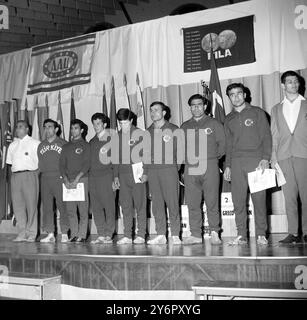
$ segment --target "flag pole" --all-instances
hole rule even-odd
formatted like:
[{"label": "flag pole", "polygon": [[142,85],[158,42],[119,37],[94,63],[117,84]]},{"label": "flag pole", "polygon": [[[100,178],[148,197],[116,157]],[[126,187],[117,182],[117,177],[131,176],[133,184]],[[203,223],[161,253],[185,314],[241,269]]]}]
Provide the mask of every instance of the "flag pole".
[{"label": "flag pole", "polygon": [[136,83],[140,94],[142,105],[142,110],[144,117],[143,115],[144,120],[144,124],[145,128],[147,128],[146,121],[146,116],[143,97],[142,91],[140,85],[139,75],[137,71],[136,78]]}]

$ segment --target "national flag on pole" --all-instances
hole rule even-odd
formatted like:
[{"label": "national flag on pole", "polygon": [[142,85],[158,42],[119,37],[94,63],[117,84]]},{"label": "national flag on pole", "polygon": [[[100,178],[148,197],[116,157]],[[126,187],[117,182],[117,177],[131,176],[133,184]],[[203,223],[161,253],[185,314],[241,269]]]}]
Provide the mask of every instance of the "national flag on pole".
[{"label": "national flag on pole", "polygon": [[124,93],[126,101],[126,103],[124,105],[126,104],[129,109],[130,110],[131,110],[131,106],[129,97],[127,87],[127,80],[125,72],[123,78],[123,83],[125,92]]},{"label": "national flag on pole", "polygon": [[32,126],[32,137],[37,140],[40,140],[40,136],[38,120],[38,107],[39,109],[38,102],[38,96],[36,96],[35,103],[34,113],[33,117]]},{"label": "national flag on pole", "polygon": [[109,119],[110,117],[110,128],[114,130],[116,130],[118,129],[117,126],[116,107],[115,90],[114,78],[112,75],[111,87],[111,91],[110,108],[110,114]]},{"label": "national flag on pole", "polygon": [[212,48],[211,46],[211,71],[209,87],[210,92],[211,108],[211,112],[214,118],[221,122],[223,124],[226,116],[223,102],[220,83],[215,59]]},{"label": "national flag on pole", "polygon": [[[75,103],[74,102],[74,93],[72,88],[71,95],[71,99],[70,114],[70,124],[71,122],[71,121],[76,119]],[[72,137],[73,136],[69,135],[69,141],[71,141]]]},{"label": "national flag on pole", "polygon": [[144,106],[142,93],[140,85],[139,76],[137,72],[136,78],[137,90],[136,94],[137,102],[137,109],[136,113],[137,117],[137,127],[144,130],[146,129],[145,111]]},{"label": "national flag on pole", "polygon": [[59,124],[61,128],[61,138],[65,140],[64,125],[62,109],[61,104],[61,95],[59,90],[58,97],[58,103],[57,118],[56,120]]},{"label": "national flag on pole", "polygon": [[105,84],[103,84],[103,92],[102,107],[102,113],[106,115],[106,116],[108,115],[107,106],[106,93]]}]

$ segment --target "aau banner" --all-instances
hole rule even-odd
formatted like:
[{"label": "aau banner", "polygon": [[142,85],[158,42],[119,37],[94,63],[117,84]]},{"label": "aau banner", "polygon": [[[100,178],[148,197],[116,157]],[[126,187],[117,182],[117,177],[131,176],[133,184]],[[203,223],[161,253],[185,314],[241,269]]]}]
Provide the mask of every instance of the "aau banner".
[{"label": "aau banner", "polygon": [[210,69],[211,51],[211,47],[213,49],[218,68],[221,68],[255,62],[254,35],[253,16],[249,16],[241,18],[230,20],[218,23],[188,28],[184,29],[184,73],[202,71]]},{"label": "aau banner", "polygon": [[91,79],[91,66],[94,49],[96,34],[91,34],[66,40],[59,41],[37,46],[32,49],[30,73],[29,78],[28,90],[27,94],[29,95],[38,93],[55,91],[74,86],[89,83]]}]

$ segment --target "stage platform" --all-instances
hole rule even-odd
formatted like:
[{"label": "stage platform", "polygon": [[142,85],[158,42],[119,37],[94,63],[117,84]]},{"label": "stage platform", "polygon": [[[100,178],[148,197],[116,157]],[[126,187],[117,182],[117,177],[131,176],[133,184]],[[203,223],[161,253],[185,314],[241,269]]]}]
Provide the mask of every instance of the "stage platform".
[{"label": "stage platform", "polygon": [[307,244],[287,245],[279,245],[277,241],[285,236],[281,234],[275,234],[270,237],[268,247],[257,246],[253,237],[248,245],[238,246],[230,246],[226,243],[233,238],[223,238],[223,244],[211,247],[209,239],[205,239],[205,243],[198,245],[187,245],[175,246],[161,245],[157,246],[139,245],[106,245],[76,244],[70,243],[66,244],[20,243],[11,242],[17,235],[1,235],[0,237],[0,264],[8,267],[9,273],[16,273],[24,275],[61,275],[63,284],[84,288],[108,290],[192,290],[192,286],[202,281],[221,281],[277,283],[292,283],[295,290],[295,280],[299,275],[295,269],[299,266],[307,266]]}]

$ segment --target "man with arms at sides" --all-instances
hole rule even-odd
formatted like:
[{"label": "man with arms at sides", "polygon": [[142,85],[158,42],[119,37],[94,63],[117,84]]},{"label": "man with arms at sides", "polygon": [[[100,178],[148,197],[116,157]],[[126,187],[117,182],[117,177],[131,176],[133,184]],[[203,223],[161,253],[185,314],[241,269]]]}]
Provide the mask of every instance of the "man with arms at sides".
[{"label": "man with arms at sides", "polygon": [[47,243],[56,241],[55,234],[55,222],[54,215],[55,213],[53,209],[54,199],[56,202],[56,207],[60,213],[60,226],[62,234],[61,238],[61,242],[64,243],[68,242],[67,232],[69,229],[69,223],[62,197],[63,197],[62,185],[63,181],[60,177],[59,164],[61,152],[63,147],[67,142],[59,137],[58,135],[60,128],[59,124],[55,121],[51,119],[46,119],[43,124],[46,135],[46,139],[40,143],[37,151],[39,162],[39,168],[41,175],[41,197],[43,209],[43,230],[47,231],[48,235],[39,242]]},{"label": "man with arms at sides", "polygon": [[[124,237],[117,241],[118,245],[135,243],[133,244],[144,244],[146,239],[147,215],[146,208],[147,203],[145,182],[147,181],[147,175],[143,174],[140,179],[140,183],[135,182],[132,168],[133,160],[131,157],[131,151],[140,141],[133,138],[134,132],[141,129],[136,128],[133,124],[133,119],[134,115],[128,108],[120,108],[117,113],[117,119],[121,129],[118,134],[119,138],[119,164],[114,164],[114,187],[119,189],[119,202],[122,209],[124,226]],[[137,221],[138,229],[137,234],[133,235],[133,221],[135,214],[135,209],[137,213]],[[129,163],[125,163],[124,158],[124,154],[128,155]]]},{"label": "man with arms at sides", "polygon": [[[156,225],[157,236],[146,242],[151,245],[167,244],[167,240],[166,233],[168,236],[169,244],[177,245],[181,245],[180,232],[181,223],[180,219],[179,198],[179,178],[178,171],[181,167],[177,163],[177,140],[172,137],[173,132],[179,128],[165,119],[167,108],[163,102],[156,101],[150,104],[150,115],[153,122],[148,131],[151,137],[151,163],[145,166],[145,171],[148,175],[149,192],[152,198],[152,212],[154,216]],[[162,146],[162,150],[156,150],[154,140],[156,136],[161,136],[160,143]],[[173,144],[171,152],[172,160],[169,164],[166,155],[168,146],[167,144]],[[168,207],[171,236],[167,233],[167,223],[165,205]],[[161,159],[161,163],[155,163],[159,152],[162,152]]]},{"label": "man with arms at sides", "polygon": [[[71,141],[64,145],[60,158],[60,172],[64,183],[67,189],[73,189],[77,188],[78,183],[84,183],[85,201],[69,201],[65,202],[71,230],[71,237],[70,241],[73,242],[82,243],[86,241],[88,222],[88,174],[90,163],[90,145],[85,140],[83,134],[87,127],[80,119],[71,120],[70,132],[72,137]],[[77,212],[79,208],[80,219],[78,224],[78,217]]]},{"label": "man with arms at sides", "polygon": [[11,179],[11,189],[13,208],[15,216],[17,220],[18,232],[18,237],[12,241],[19,242],[25,241],[30,242],[35,242],[36,240],[38,228],[38,197],[39,191],[38,168],[38,160],[37,151],[40,141],[36,140],[29,136],[29,124],[25,121],[21,120],[17,122],[16,132],[17,138],[10,144],[8,149],[6,163],[11,165],[12,174]]},{"label": "man with arms at sides", "polygon": [[[247,208],[246,203],[248,187],[248,173],[260,169],[263,171],[269,167],[269,161],[272,150],[272,138],[269,124],[265,113],[261,108],[253,106],[246,102],[243,83],[232,83],[226,88],[226,93],[231,102],[233,109],[227,116],[224,123],[226,138],[226,159],[224,177],[225,181],[231,181],[231,190],[234,207],[237,230],[238,234],[235,240],[230,244],[239,245],[247,243]],[[257,238],[257,244],[264,245],[268,244],[266,237],[267,227],[266,190],[254,193],[251,195],[254,206],[255,214],[255,231]]]},{"label": "man with arms at sides", "polygon": [[[206,203],[209,227],[211,232],[211,244],[222,244],[219,237],[220,227],[219,200],[219,195],[220,176],[219,172],[218,161],[225,153],[225,135],[223,126],[221,123],[205,114],[206,107],[208,103],[207,99],[198,93],[189,98],[188,103],[192,114],[192,118],[182,124],[181,128],[185,131],[186,141],[186,159],[184,175],[185,189],[185,197],[188,206],[191,236],[183,239],[186,244],[202,243],[202,212],[201,205],[203,196]],[[199,131],[204,129],[207,139],[206,160],[207,166],[198,174],[189,174],[189,170],[194,167],[187,161],[190,143],[187,140],[187,130],[195,130],[195,143],[196,153],[199,153],[200,136]]]},{"label": "man with arms at sides", "polygon": [[[304,97],[299,94],[300,78],[296,72],[292,71],[287,71],[281,75],[281,85],[284,92],[285,96],[282,102],[273,107],[271,115],[271,128],[273,140],[272,162],[271,164],[273,169],[277,161],[286,179],[286,184],[282,186],[285,199],[285,204],[288,223],[288,236],[279,242],[285,244],[307,242],[307,103]],[[302,223],[303,239],[301,238],[298,228],[299,224],[298,207],[298,195],[300,196],[302,207]]]},{"label": "man with arms at sides", "polygon": [[108,128],[109,120],[107,116],[102,113],[94,113],[91,119],[96,134],[90,141],[91,155],[89,177],[89,184],[90,202],[95,221],[95,224],[97,228],[98,238],[92,241],[91,244],[108,243],[113,243],[112,239],[115,229],[115,221],[116,215],[115,206],[115,199],[112,185],[114,178],[113,168],[112,164],[103,164],[100,160],[100,153],[102,154],[109,151],[104,146],[108,141],[103,139],[104,135],[108,133]]}]

